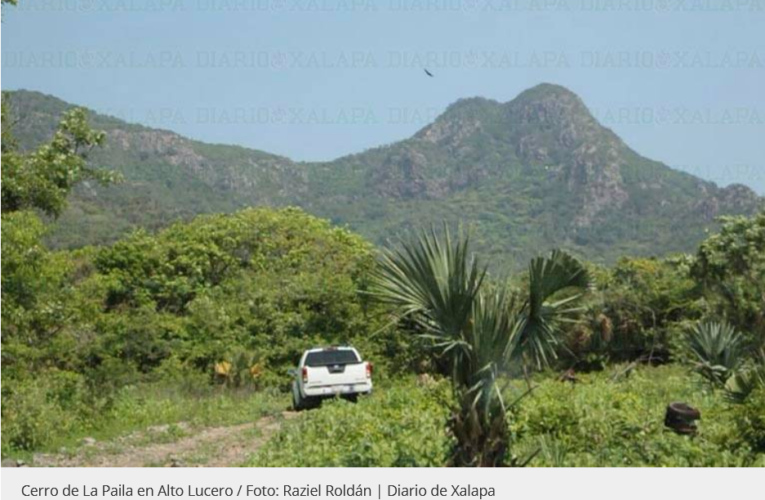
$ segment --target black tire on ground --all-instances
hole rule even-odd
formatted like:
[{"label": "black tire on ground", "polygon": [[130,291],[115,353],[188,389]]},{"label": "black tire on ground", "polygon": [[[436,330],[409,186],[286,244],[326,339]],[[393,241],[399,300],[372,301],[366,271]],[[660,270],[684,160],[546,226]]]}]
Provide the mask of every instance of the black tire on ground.
[{"label": "black tire on ground", "polygon": [[668,405],[667,412],[686,419],[697,420],[701,417],[699,410],[696,409],[685,403],[679,402],[673,402]]},{"label": "black tire on ground", "polygon": [[696,409],[685,403],[679,402],[672,402],[666,407],[665,426],[682,435],[691,435],[695,434],[697,430],[695,421],[701,418],[700,412]]}]

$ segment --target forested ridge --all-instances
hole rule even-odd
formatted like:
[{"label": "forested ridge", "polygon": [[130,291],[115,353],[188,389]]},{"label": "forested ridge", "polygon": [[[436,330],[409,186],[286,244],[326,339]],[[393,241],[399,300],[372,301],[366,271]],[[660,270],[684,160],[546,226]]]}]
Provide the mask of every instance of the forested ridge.
[{"label": "forested ridge", "polygon": [[[229,213],[251,206],[298,206],[310,213],[348,227],[378,246],[408,230],[446,223],[453,227],[468,225],[474,229],[474,246],[498,268],[523,269],[525,262],[539,252],[564,246],[579,256],[603,264],[614,264],[622,255],[661,256],[677,252],[693,252],[708,230],[717,228],[715,218],[724,215],[753,215],[764,206],[762,198],[743,185],[721,187],[639,155],[612,131],[599,123],[578,96],[560,85],[540,84],[503,103],[483,98],[460,99],[410,138],[326,162],[300,162],[254,149],[196,141],[167,130],[128,123],[120,119],[91,112],[89,116],[95,128],[106,132],[102,145],[90,153],[91,163],[121,176],[121,182],[105,186],[89,180],[75,188],[68,207],[52,226],[45,240],[57,248],[74,248],[87,244],[110,244],[138,227],[152,231],[203,213]],[[18,91],[6,93],[6,105],[14,115],[12,127],[21,150],[32,150],[49,139],[62,115],[76,106],[38,92]]]}]

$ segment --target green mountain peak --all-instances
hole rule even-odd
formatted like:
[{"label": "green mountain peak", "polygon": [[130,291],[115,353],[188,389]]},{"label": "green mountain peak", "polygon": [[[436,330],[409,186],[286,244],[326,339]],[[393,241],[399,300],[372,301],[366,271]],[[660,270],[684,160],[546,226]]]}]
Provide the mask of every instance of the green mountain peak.
[{"label": "green mountain peak", "polygon": [[[577,94],[559,85],[544,83],[524,91],[508,103],[477,97],[457,100],[432,122],[408,139],[327,162],[298,164],[287,158],[252,149],[194,141],[168,131],[133,124],[94,113],[92,123],[107,132],[107,146],[91,155],[93,161],[121,171],[127,182],[107,188],[85,185],[75,194],[69,211],[53,226],[52,242],[66,247],[110,242],[134,227],[159,228],[174,220],[208,212],[226,212],[253,205],[298,205],[315,214],[346,224],[376,242],[383,242],[407,228],[446,223],[473,225],[479,249],[500,264],[520,262],[549,248],[562,246],[593,260],[608,262],[623,254],[650,255],[692,250],[718,214],[751,214],[764,205],[762,199],[745,186],[720,187],[637,154],[612,131],[598,123]],[[22,147],[30,147],[50,136],[59,116],[69,105],[53,97],[33,92],[19,91],[8,95],[18,121],[15,132]]]}]

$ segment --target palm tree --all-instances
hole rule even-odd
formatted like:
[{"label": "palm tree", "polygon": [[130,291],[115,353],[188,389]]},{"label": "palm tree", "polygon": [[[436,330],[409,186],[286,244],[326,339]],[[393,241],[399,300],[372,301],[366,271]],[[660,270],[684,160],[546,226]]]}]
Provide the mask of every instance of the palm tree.
[{"label": "palm tree", "polygon": [[699,322],[687,333],[687,339],[690,350],[696,359],[696,370],[705,378],[711,382],[723,386],[728,379],[741,365],[745,359],[744,350],[744,336],[736,331],[733,326],[725,322],[720,323],[712,322]]},{"label": "palm tree", "polygon": [[[544,366],[554,357],[560,322],[569,319],[575,302],[589,285],[589,274],[578,261],[564,252],[556,251],[546,258],[536,258],[530,263],[528,290],[522,294],[515,292],[506,284],[489,283],[486,268],[479,265],[469,251],[469,238],[460,236],[454,241],[446,228],[441,238],[433,229],[396,249],[384,251],[373,277],[372,294],[379,300],[395,307],[401,315],[415,321],[424,336],[432,340],[439,356],[446,360],[455,398],[449,428],[457,442],[449,464],[459,466],[500,466],[507,462],[509,431],[506,418],[507,408],[498,379],[514,364]],[[553,301],[563,291],[569,289],[578,292]]]}]

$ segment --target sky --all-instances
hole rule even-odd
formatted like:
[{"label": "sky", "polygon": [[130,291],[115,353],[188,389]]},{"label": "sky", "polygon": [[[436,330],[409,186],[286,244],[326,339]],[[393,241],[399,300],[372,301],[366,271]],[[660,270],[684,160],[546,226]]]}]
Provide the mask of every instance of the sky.
[{"label": "sky", "polygon": [[20,7],[2,7],[1,88],[37,90],[129,121],[165,129],[208,142],[243,145],[300,160],[327,160],[409,137],[459,98],[482,96],[505,102],[538,82],[560,83],[578,94],[597,118],[640,154],[724,185],[738,181],[765,195],[765,0],[378,0],[20,0]]}]

